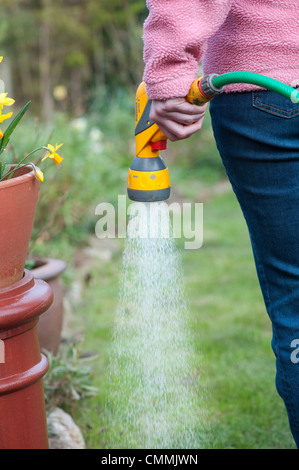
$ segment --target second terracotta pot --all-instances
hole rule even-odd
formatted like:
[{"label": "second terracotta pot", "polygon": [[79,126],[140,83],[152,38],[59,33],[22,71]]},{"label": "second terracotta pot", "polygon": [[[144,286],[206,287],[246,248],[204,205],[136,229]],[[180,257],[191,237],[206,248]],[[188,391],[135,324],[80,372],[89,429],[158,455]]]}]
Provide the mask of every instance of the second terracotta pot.
[{"label": "second terracotta pot", "polygon": [[63,288],[60,280],[60,276],[66,268],[66,263],[60,259],[46,258],[35,260],[35,267],[31,271],[35,279],[40,279],[46,281],[50,286],[53,292],[53,302],[49,308],[40,318],[37,326],[40,345],[40,349],[48,351],[55,355],[58,353],[61,340],[61,336],[63,324]]}]

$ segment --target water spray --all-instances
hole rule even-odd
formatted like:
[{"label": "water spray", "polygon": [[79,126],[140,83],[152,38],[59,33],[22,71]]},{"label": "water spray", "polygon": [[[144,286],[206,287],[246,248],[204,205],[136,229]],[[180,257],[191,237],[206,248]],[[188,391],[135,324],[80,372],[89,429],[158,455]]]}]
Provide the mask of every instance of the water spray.
[{"label": "water spray", "polygon": [[[165,201],[170,197],[171,186],[168,168],[160,155],[160,151],[165,150],[167,146],[167,138],[158,127],[150,118],[151,103],[146,94],[145,84],[143,81],[139,86],[136,93],[135,108],[135,122],[136,156],[129,170],[127,184],[127,192],[130,200],[142,202],[148,202]],[[232,72],[219,75],[215,74],[210,74],[196,79],[192,84],[186,99],[190,103],[201,106],[223,93],[226,85],[236,83],[247,83],[256,85],[269,90],[274,91],[289,99],[294,103],[299,103],[299,91],[279,81],[266,76],[255,73],[240,71],[242,72]]]}]

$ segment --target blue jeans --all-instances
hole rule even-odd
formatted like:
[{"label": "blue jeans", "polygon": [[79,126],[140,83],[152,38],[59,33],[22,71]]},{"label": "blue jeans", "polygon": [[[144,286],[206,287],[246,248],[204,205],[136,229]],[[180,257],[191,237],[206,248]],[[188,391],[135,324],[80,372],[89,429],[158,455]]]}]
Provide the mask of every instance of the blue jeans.
[{"label": "blue jeans", "polygon": [[267,311],[271,320],[273,331],[272,347],[276,358],[276,387],[286,406],[291,430],[298,449],[299,447],[299,218],[299,106],[272,91],[257,91],[238,93],[224,94],[214,99],[210,105],[213,129],[218,149],[230,181],[246,220],[250,236],[257,272]]}]

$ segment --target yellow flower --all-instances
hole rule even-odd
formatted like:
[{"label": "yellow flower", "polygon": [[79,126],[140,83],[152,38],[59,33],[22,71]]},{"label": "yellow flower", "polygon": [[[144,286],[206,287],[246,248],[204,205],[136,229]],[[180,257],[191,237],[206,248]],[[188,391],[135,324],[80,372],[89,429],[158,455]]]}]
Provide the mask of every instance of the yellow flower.
[{"label": "yellow flower", "polygon": [[44,181],[44,177],[43,173],[40,169],[36,168],[35,169],[35,176],[38,181],[42,182]]},{"label": "yellow flower", "polygon": [[[10,117],[14,114],[11,112],[6,114],[2,114],[2,110],[4,106],[11,106],[13,105],[15,101],[12,99],[7,97],[7,93],[0,93],[0,123],[4,122],[7,119],[12,118]],[[3,137],[3,133],[0,128],[0,139],[4,138]]]},{"label": "yellow flower", "polygon": [[[0,108],[0,123],[1,123],[5,120],[10,118],[11,117],[13,113],[8,113],[4,115],[2,115],[1,110]],[[1,130],[0,128],[0,139],[2,139],[4,135],[2,131]],[[1,109],[1,105],[0,107]]]},{"label": "yellow flower", "polygon": [[0,56],[0,64],[2,62],[3,58],[3,56]]},{"label": "yellow flower", "polygon": [[63,144],[58,145],[57,142],[55,147],[50,144],[48,144],[48,146],[46,148],[50,153],[44,157],[41,161],[43,161],[48,158],[50,158],[54,161],[56,165],[59,165],[63,160],[63,159],[57,152],[57,151]]},{"label": "yellow flower", "polygon": [[12,106],[15,102],[15,100],[11,98],[7,97],[7,93],[0,93],[0,108],[2,111],[4,105],[5,106]]},{"label": "yellow flower", "polygon": [[38,181],[43,182],[44,180],[44,176],[42,171],[37,167],[36,167],[34,163],[30,163],[32,166],[34,170],[35,176],[35,177]]},{"label": "yellow flower", "polygon": [[0,123],[1,123],[5,120],[10,118],[11,117],[13,113],[11,112],[12,113],[8,113],[4,115],[1,114],[1,109],[0,112]]}]

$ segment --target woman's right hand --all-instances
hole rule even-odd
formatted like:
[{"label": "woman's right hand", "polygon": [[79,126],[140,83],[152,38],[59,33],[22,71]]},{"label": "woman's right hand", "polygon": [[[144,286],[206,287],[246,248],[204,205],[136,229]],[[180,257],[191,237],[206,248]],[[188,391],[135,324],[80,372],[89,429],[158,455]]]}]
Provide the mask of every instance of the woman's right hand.
[{"label": "woman's right hand", "polygon": [[152,100],[150,115],[150,119],[157,124],[159,128],[170,141],[175,141],[188,138],[197,131],[201,129],[207,107],[207,104],[202,106],[198,106],[191,104],[183,97],[176,98],[165,100]]}]

